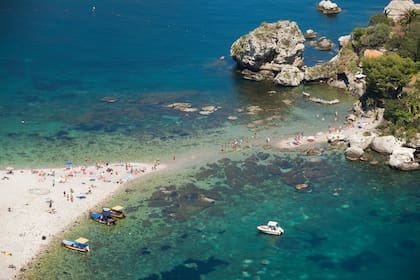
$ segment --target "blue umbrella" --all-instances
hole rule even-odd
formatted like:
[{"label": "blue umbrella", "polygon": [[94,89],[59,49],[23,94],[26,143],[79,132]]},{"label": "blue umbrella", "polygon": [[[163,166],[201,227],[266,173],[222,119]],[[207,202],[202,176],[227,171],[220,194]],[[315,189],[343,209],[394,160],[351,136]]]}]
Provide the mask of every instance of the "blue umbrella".
[{"label": "blue umbrella", "polygon": [[71,166],[72,164],[72,162],[68,161],[66,162],[66,166]]}]

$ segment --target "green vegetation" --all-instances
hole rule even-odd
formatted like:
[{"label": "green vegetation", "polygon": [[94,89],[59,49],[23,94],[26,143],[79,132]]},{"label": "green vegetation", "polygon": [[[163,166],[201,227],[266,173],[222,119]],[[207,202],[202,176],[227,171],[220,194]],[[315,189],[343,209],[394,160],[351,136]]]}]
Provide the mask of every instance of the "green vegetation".
[{"label": "green vegetation", "polygon": [[361,59],[364,72],[367,76],[367,92],[362,98],[363,103],[367,108],[375,110],[377,106],[385,106],[384,118],[388,121],[387,128],[389,132],[399,136],[413,137],[416,132],[420,132],[420,54],[420,11],[408,10],[400,22],[395,23],[382,14],[372,16],[369,21],[368,28],[355,28],[352,33],[352,41],[351,48],[360,55],[367,49],[381,50],[385,55],[378,57],[365,57]]},{"label": "green vegetation", "polygon": [[350,43],[341,49],[340,54],[340,61],[337,66],[338,68],[338,73],[343,73],[346,71],[348,71],[355,74],[360,71],[360,69],[358,65],[359,63],[359,59],[357,55],[354,51]]},{"label": "green vegetation", "polygon": [[382,14],[373,15],[369,20],[368,26],[373,26],[379,24],[384,24],[389,26],[393,25],[393,21],[389,19],[388,18],[385,14],[382,13]]},{"label": "green vegetation", "polygon": [[415,63],[410,58],[401,58],[397,53],[391,53],[378,58],[368,58],[366,57],[362,59],[363,66],[365,73],[367,76],[367,96],[376,99],[396,99],[401,92],[403,87],[407,84],[410,79],[417,71]]},{"label": "green vegetation", "polygon": [[402,91],[400,98],[396,99],[389,100],[385,105],[385,117],[394,124],[396,128],[403,127],[407,128],[407,131],[419,130],[420,126],[420,74],[417,74],[417,76],[413,78],[412,82]]}]

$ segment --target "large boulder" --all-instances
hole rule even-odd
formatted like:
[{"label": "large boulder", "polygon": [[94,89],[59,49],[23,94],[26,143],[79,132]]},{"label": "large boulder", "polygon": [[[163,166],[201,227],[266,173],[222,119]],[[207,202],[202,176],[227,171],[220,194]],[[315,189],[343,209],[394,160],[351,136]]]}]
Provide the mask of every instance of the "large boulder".
[{"label": "large boulder", "polygon": [[281,68],[281,72],[276,75],[274,79],[274,83],[283,86],[297,86],[301,83],[304,78],[304,72],[303,72],[298,68],[294,66],[290,65],[285,65]]},{"label": "large boulder", "polygon": [[346,158],[350,160],[356,160],[360,159],[363,155],[364,154],[364,150],[362,148],[355,146],[354,147],[350,147],[346,149],[345,154]]},{"label": "large boulder", "polygon": [[324,14],[337,14],[341,12],[342,10],[336,3],[332,2],[329,0],[323,0],[319,2],[318,7],[317,7],[320,12]]},{"label": "large boulder", "polygon": [[329,39],[324,36],[321,37],[315,41],[311,41],[311,43],[310,44],[314,46],[316,49],[324,51],[328,51],[332,49],[334,47],[334,43]]},{"label": "large boulder", "polygon": [[249,70],[256,73],[263,70],[272,72],[274,76],[285,69],[288,71],[292,69],[283,66],[288,65],[294,66],[293,71],[303,66],[304,37],[298,26],[295,22],[285,20],[272,23],[264,23],[248,34],[242,36],[231,45],[230,54],[240,68]]},{"label": "large boulder", "polygon": [[415,4],[413,0],[393,0],[384,8],[384,12],[387,17],[391,19],[395,22],[397,22],[403,18],[405,13],[409,10],[420,10],[420,4]]},{"label": "large boulder", "polygon": [[414,152],[417,150],[410,148],[403,147],[399,147],[395,149],[394,149],[391,155],[390,155],[388,163],[391,167],[406,171],[416,170],[420,170],[420,166],[419,162],[416,162],[414,158]]},{"label": "large boulder", "polygon": [[401,147],[403,143],[390,134],[389,136],[385,136],[377,137],[374,138],[371,144],[371,148],[375,151],[381,153],[392,154],[394,150]]},{"label": "large boulder", "polygon": [[307,39],[313,39],[317,36],[317,32],[313,31],[315,30],[309,29],[305,31],[304,38]]},{"label": "large boulder", "polygon": [[367,149],[371,144],[376,137],[376,134],[372,133],[374,132],[366,133],[356,132],[358,133],[353,134],[349,136],[349,143],[350,147],[357,147],[363,150]]}]

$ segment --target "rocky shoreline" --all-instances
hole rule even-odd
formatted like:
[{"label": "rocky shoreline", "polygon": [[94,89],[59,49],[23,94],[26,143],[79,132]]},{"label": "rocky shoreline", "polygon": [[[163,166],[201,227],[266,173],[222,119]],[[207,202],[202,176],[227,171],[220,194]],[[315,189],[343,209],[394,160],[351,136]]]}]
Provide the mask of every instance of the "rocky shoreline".
[{"label": "rocky shoreline", "polygon": [[[365,76],[359,62],[359,55],[350,47],[352,35],[344,36],[339,38],[340,48],[338,54],[329,61],[311,67],[304,65],[303,58],[305,40],[313,40],[317,34],[314,30],[308,30],[304,35],[296,22],[284,20],[273,23],[264,23],[249,33],[242,36],[231,45],[230,54],[245,79],[259,81],[266,80],[271,81],[278,86],[294,87],[307,83],[317,83],[322,82],[332,86],[344,89],[353,95],[360,98],[366,93],[366,87]],[[388,165],[399,170],[420,170],[420,140],[410,145],[392,136],[381,136],[376,130],[379,121],[368,130],[356,131],[346,139],[349,147],[345,150],[346,157],[350,160],[363,160],[365,151],[369,149],[381,153],[389,154]],[[391,19],[399,18],[409,8],[420,9],[419,5],[410,0],[392,0],[383,12]],[[375,119],[382,119],[383,109],[376,109],[372,111],[364,112],[360,103],[356,103],[352,111],[346,119],[351,122],[356,121],[360,123],[361,119],[375,115]],[[326,14],[336,14],[342,11],[336,4],[329,1],[321,1],[317,9]],[[322,38],[324,45],[332,46],[324,36],[316,41],[311,41],[313,45]],[[344,140],[337,134],[337,139]],[[334,138],[327,140],[334,143]]]}]

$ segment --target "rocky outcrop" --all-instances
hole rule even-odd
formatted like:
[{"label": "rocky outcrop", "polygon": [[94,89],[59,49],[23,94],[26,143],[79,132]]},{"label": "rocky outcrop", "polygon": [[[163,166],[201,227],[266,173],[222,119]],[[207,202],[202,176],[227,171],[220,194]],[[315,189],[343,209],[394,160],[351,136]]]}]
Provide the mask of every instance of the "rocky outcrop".
[{"label": "rocky outcrop", "polygon": [[397,22],[403,18],[405,13],[410,10],[420,10],[420,4],[415,4],[413,0],[393,0],[384,8],[384,12],[387,17],[391,19],[395,22]]},{"label": "rocky outcrop", "polygon": [[313,31],[315,30],[309,29],[305,31],[304,38],[307,39],[313,39],[317,36],[317,32]]},{"label": "rocky outcrop", "polygon": [[329,0],[324,0],[319,2],[318,7],[317,7],[320,12],[324,14],[337,14],[341,12],[342,10],[336,3],[332,2]]},{"label": "rocky outcrop", "polygon": [[359,147],[355,147],[351,146],[352,147],[347,148],[345,152],[345,155],[348,160],[358,160],[363,156],[364,152],[364,150]]},{"label": "rocky outcrop", "polygon": [[409,171],[414,170],[420,170],[420,163],[414,156],[416,149],[404,147],[402,142],[398,140],[393,136],[378,136],[374,133],[364,134],[357,133],[349,137],[349,147],[345,152],[346,158],[350,160],[355,160],[362,159],[364,155],[364,151],[369,148],[379,153],[390,154],[388,164],[391,167],[401,170]]},{"label": "rocky outcrop", "polygon": [[332,49],[334,47],[334,43],[330,40],[324,36],[314,41],[311,41],[310,44],[316,48],[316,49],[324,51],[328,51]]},{"label": "rocky outcrop", "polygon": [[304,72],[302,72],[302,70],[297,67],[290,65],[284,65],[281,69],[281,71],[276,75],[274,79],[274,83],[283,86],[296,86],[300,85],[300,84],[304,78]]},{"label": "rocky outcrop", "polygon": [[345,36],[340,36],[339,39],[338,38],[340,48],[341,48],[348,45],[350,43],[351,39],[351,35],[343,35]]},{"label": "rocky outcrop", "polygon": [[231,57],[236,61],[239,68],[248,70],[248,78],[252,79],[252,77],[265,79],[266,77],[275,81],[275,83],[286,86],[294,86],[300,84],[303,76],[300,69],[303,65],[304,36],[298,26],[295,22],[287,21],[279,21],[274,23],[264,23],[248,34],[242,36],[232,44],[230,52]]},{"label": "rocky outcrop", "polygon": [[394,149],[391,155],[390,156],[388,164],[392,167],[401,170],[405,171],[420,170],[420,163],[415,160],[414,155],[415,149],[403,147],[399,147],[395,149]]},{"label": "rocky outcrop", "polygon": [[375,151],[381,153],[392,154],[395,149],[401,147],[403,143],[390,134],[389,136],[385,136],[377,137],[374,138],[371,144],[371,148]]},{"label": "rocky outcrop", "polygon": [[[364,80],[355,79],[355,75],[361,72],[358,62],[358,55],[350,48],[342,48],[337,55],[328,62],[309,67],[304,66],[303,59],[304,43],[305,39],[301,31],[296,23],[291,21],[280,21],[273,23],[264,23],[249,33],[242,36],[232,44],[230,51],[231,58],[236,61],[237,65],[245,79],[257,81],[268,80],[277,85],[284,86],[297,86],[303,82],[327,82],[329,85],[347,90],[352,94],[359,97],[363,95],[365,91],[366,85]],[[331,41],[324,37],[322,37],[317,40],[311,41],[316,45],[318,49],[327,50],[331,49],[334,45]],[[306,34],[310,37],[316,33],[312,30],[308,30]]]},{"label": "rocky outcrop", "polygon": [[371,144],[373,140],[376,136],[376,134],[372,133],[367,134],[359,133],[355,133],[349,137],[349,143],[350,147],[356,147],[361,149],[362,150],[366,150]]}]

